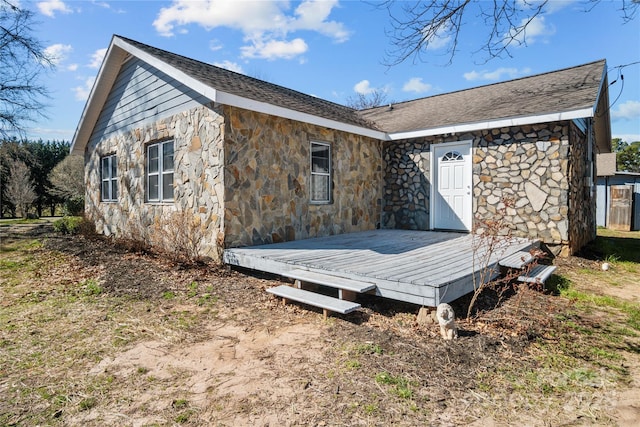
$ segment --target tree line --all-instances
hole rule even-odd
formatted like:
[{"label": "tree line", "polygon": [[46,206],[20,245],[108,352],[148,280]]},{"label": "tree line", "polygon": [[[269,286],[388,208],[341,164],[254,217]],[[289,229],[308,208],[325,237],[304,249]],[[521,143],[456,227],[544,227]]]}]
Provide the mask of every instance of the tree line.
[{"label": "tree line", "polygon": [[631,143],[627,143],[619,138],[614,138],[612,141],[612,148],[616,155],[617,171],[633,172],[640,173],[640,141],[635,141]]},{"label": "tree line", "polygon": [[70,143],[66,141],[19,140],[15,139],[0,140],[0,218],[13,217],[39,217],[45,215],[54,215],[61,212],[74,215],[82,211],[84,204],[83,159],[79,156],[69,155]]}]

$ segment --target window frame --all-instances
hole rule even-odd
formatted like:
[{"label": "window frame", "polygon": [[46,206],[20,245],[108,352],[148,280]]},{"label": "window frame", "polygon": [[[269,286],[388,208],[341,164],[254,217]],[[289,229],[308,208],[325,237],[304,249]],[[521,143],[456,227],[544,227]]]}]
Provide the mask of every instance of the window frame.
[{"label": "window frame", "polygon": [[[167,197],[164,193],[164,180],[165,176],[171,175],[171,186],[174,186],[175,179],[174,175],[175,171],[175,150],[174,139],[159,141],[147,144],[146,149],[145,174],[145,200],[149,203],[170,203],[174,201],[174,192],[172,188],[171,197]],[[172,150],[172,168],[166,168],[164,162],[164,147],[171,144]],[[157,166],[155,171],[151,173],[151,159],[150,150],[155,147],[157,148]],[[150,195],[150,177],[157,177],[157,197],[153,198]]]},{"label": "window frame", "polygon": [[[309,199],[311,204],[332,204],[332,183],[333,179],[332,158],[332,147],[330,143],[317,141],[310,141],[310,171],[311,175],[309,189]],[[314,166],[314,146],[319,146],[326,147],[328,151],[328,172],[324,172],[314,171],[313,164]],[[314,179],[317,176],[327,177],[327,197],[322,199],[314,199],[315,192]]]},{"label": "window frame", "polygon": [[[119,190],[117,176],[118,178],[117,155],[113,153],[100,158],[100,180],[101,184],[100,191],[100,198],[101,202],[118,202]],[[108,164],[107,167],[108,174],[107,178],[103,175],[105,170],[104,163],[106,160]],[[105,194],[105,183],[107,184],[106,188],[109,194]],[[114,194],[114,184],[115,186],[115,196]]]}]

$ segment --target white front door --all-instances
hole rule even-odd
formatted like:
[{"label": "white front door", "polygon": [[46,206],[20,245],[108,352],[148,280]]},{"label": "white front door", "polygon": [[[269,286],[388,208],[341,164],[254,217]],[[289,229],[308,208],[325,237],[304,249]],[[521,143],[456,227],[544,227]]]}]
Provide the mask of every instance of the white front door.
[{"label": "white front door", "polygon": [[433,173],[431,205],[432,227],[437,229],[456,230],[465,230],[470,231],[472,226],[472,178],[471,141],[433,145],[433,165],[432,169]]}]

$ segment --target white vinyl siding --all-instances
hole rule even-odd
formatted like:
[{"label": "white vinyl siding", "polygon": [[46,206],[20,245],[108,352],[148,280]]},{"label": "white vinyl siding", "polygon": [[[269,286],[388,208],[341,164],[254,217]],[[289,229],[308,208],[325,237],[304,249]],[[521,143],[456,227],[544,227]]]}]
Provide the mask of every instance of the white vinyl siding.
[{"label": "white vinyl siding", "polygon": [[174,197],[173,175],[174,169],[174,143],[172,140],[151,144],[147,146],[146,191],[146,199],[150,202],[164,202],[173,201]]},{"label": "white vinyl siding", "polygon": [[117,165],[117,157],[115,154],[107,156],[101,158],[101,201],[117,201],[118,199]]},{"label": "white vinyl siding", "polygon": [[331,199],[331,148],[329,144],[317,142],[311,142],[311,172],[310,199],[312,203],[330,203]]}]

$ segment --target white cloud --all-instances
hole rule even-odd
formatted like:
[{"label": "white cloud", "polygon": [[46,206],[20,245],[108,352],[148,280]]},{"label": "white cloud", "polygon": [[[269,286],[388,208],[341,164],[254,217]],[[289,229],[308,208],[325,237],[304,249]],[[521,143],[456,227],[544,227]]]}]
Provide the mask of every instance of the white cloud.
[{"label": "white cloud", "polygon": [[[452,40],[452,36],[448,34],[450,27],[445,25],[439,28],[430,38],[426,47],[427,50],[438,50],[443,48],[449,45]],[[432,26],[428,26],[423,29],[423,33],[429,32]]]},{"label": "white cloud", "polygon": [[90,63],[88,64],[89,68],[98,68],[100,67],[105,56],[107,51],[107,48],[97,49],[92,55],[91,58],[92,58]]},{"label": "white cloud", "polygon": [[545,17],[541,15],[534,17],[527,25],[528,18],[523,19],[520,23],[520,27],[526,24],[526,28],[516,35],[516,30],[512,28],[509,35],[505,35],[505,43],[510,42],[512,38],[516,45],[522,45],[533,44],[541,37],[552,36],[555,32],[555,28],[553,25],[545,23]]},{"label": "white cloud", "polygon": [[423,83],[422,78],[415,77],[408,80],[403,86],[402,90],[406,92],[424,93],[429,91],[432,89],[432,85],[427,83]]},{"label": "white cloud", "polygon": [[41,139],[45,140],[50,139],[53,137],[57,137],[55,139],[70,140],[73,138],[74,131],[69,129],[44,128],[40,127],[28,128],[28,133],[29,139]]},{"label": "white cloud", "polygon": [[186,26],[192,24],[199,25],[209,30],[219,27],[226,27],[241,31],[245,41],[251,44],[241,48],[245,57],[274,59],[272,58],[285,58],[290,59],[307,51],[308,47],[305,41],[299,37],[289,40],[287,36],[297,31],[314,31],[329,37],[338,42],[344,42],[349,38],[350,34],[343,24],[329,19],[330,12],[338,5],[337,0],[326,1],[318,0],[307,0],[301,3],[291,12],[289,1],[266,0],[262,1],[211,0],[202,1],[174,0],[169,7],[161,8],[153,24],[157,32],[164,36],[172,36],[178,32],[186,32]]},{"label": "white cloud", "polygon": [[612,138],[619,138],[623,141],[629,143],[635,142],[636,141],[640,141],[640,134],[624,134],[612,133]]},{"label": "white cloud", "polygon": [[75,63],[67,66],[66,69],[69,71],[77,71],[77,70],[79,67],[77,63]]},{"label": "white cloud", "polygon": [[486,80],[491,81],[495,81],[507,79],[512,79],[520,77],[531,73],[531,68],[516,69],[518,68],[508,68],[502,67],[492,71],[474,71],[468,72],[463,74],[463,77],[468,81]]},{"label": "white cloud", "polygon": [[58,44],[54,44],[45,48],[44,51],[45,56],[50,60],[52,64],[56,66],[63,62],[68,56],[68,55],[73,49],[71,45]]},{"label": "white cloud", "polygon": [[83,84],[79,86],[77,86],[72,89],[75,94],[76,100],[81,101],[86,101],[90,94],[92,88],[96,78],[95,76],[93,77],[85,78]]},{"label": "white cloud", "polygon": [[611,115],[612,119],[633,120],[640,120],[640,101],[629,100],[619,105],[619,106],[616,110],[612,111]]},{"label": "white cloud", "polygon": [[59,0],[48,0],[37,3],[37,6],[41,13],[45,15],[53,18],[56,12],[65,13],[72,13],[72,9],[69,8],[63,1]]},{"label": "white cloud", "polygon": [[213,51],[217,51],[222,49],[224,47],[221,41],[220,41],[216,39],[211,39],[209,43],[209,49]]},{"label": "white cloud", "polygon": [[332,9],[338,5],[338,0],[326,1],[321,0],[315,1],[304,1],[296,8],[295,12],[296,18],[289,19],[290,30],[313,30],[332,38],[338,42],[343,42],[349,39],[350,33],[342,23],[334,21],[327,21]]},{"label": "white cloud", "polygon": [[355,92],[363,95],[367,95],[372,93],[376,91],[377,89],[370,86],[370,82],[367,80],[363,80],[355,84],[353,88]]},{"label": "white cloud", "polygon": [[213,65],[222,68],[239,73],[245,74],[244,71],[240,65],[234,62],[227,60],[220,62],[214,62]]},{"label": "white cloud", "polygon": [[242,57],[247,58],[259,58],[272,60],[280,58],[285,59],[290,59],[304,53],[308,50],[308,46],[303,39],[297,38],[289,42],[285,41],[272,40],[265,42],[258,40],[254,41],[252,45],[241,47]]},{"label": "white cloud", "polygon": [[544,11],[549,14],[557,12],[566,7],[579,1],[575,0],[555,0],[551,1],[539,0],[519,0],[518,2],[520,7],[524,9],[526,8],[530,9],[534,9],[538,7],[542,2],[546,3],[544,6]]}]

